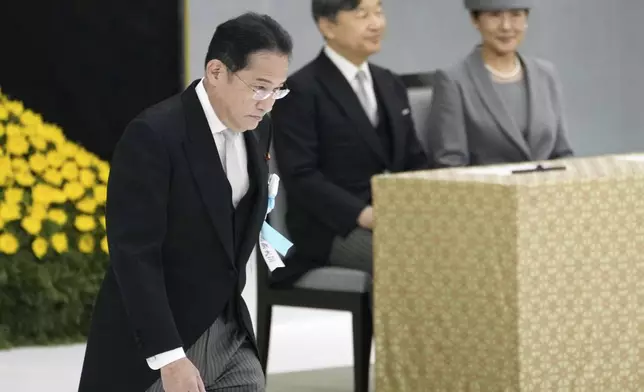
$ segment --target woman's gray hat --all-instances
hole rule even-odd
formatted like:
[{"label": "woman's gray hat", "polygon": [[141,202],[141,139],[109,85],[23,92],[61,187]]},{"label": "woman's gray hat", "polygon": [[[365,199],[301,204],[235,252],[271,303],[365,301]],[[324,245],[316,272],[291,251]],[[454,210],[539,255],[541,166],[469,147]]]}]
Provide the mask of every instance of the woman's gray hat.
[{"label": "woman's gray hat", "polygon": [[464,4],[467,9],[471,11],[495,11],[517,9],[530,9],[532,6],[532,0],[464,0]]}]

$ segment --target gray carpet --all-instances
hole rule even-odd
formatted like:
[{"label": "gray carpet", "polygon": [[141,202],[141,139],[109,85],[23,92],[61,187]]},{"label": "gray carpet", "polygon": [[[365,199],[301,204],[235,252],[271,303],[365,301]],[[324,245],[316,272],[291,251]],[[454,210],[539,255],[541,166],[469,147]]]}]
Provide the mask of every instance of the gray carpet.
[{"label": "gray carpet", "polygon": [[[350,367],[346,368],[336,368],[310,371],[291,373],[273,374],[268,376],[267,385],[267,392],[353,392],[353,368]],[[373,377],[371,377],[370,390],[373,391]]]}]

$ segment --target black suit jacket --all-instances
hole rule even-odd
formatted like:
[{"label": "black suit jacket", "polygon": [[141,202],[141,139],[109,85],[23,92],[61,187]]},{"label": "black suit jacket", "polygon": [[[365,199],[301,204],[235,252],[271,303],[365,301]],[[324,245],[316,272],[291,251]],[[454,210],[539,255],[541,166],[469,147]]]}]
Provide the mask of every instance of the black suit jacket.
[{"label": "black suit jacket", "polygon": [[370,67],[376,93],[385,109],[391,133],[392,153],[389,159],[378,135],[369,121],[352,87],[332,61],[322,52],[317,58],[290,77],[287,83],[292,92],[276,103],[271,114],[275,128],[274,145],[276,158],[286,192],[288,208],[285,222],[296,249],[294,256],[286,260],[287,267],[275,271],[273,278],[278,281],[293,278],[310,268],[326,264],[332,240],[336,236],[345,236],[357,227],[357,219],[361,211],[371,203],[371,177],[386,171],[397,172],[428,168],[428,161],[417,138],[413,123],[406,89],[398,77],[388,70],[374,65]]},{"label": "black suit jacket", "polygon": [[161,372],[149,369],[145,358],[179,347],[189,348],[232,301],[250,336],[254,338],[250,317],[241,296],[245,281],[245,265],[257,241],[267,208],[267,165],[264,159],[269,135],[262,122],[256,131],[245,132],[251,188],[235,210],[232,205],[230,186],[222,167],[215,143],[195,90],[197,80],[186,91],[147,110],[130,123],[115,150],[108,184],[107,227],[111,263],[96,300],[79,389],[83,392],[142,392],[158,378]]}]

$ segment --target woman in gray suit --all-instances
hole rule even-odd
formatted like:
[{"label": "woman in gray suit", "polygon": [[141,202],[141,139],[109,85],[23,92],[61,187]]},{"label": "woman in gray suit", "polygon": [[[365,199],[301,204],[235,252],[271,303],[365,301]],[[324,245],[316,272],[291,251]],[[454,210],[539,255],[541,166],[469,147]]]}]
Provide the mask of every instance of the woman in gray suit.
[{"label": "woman in gray suit", "polygon": [[524,38],[531,0],[465,0],[465,6],[470,11],[473,24],[480,32],[483,41],[465,59],[450,69],[436,71],[434,93],[425,136],[426,148],[434,167],[446,167],[546,160],[573,155],[567,139],[562,104],[561,85],[553,65],[543,60],[526,57],[517,53],[517,48]]}]

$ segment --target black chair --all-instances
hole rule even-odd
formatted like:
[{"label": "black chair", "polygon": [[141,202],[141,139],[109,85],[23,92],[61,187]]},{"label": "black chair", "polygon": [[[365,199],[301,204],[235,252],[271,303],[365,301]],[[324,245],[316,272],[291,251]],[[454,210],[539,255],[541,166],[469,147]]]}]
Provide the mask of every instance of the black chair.
[{"label": "black chair", "polygon": [[422,72],[418,73],[403,74],[399,76],[406,88],[410,89],[415,88],[422,88],[429,87],[433,84],[434,72]]},{"label": "black chair", "polygon": [[410,101],[412,118],[419,139],[424,147],[426,142],[425,130],[426,126],[432,99],[432,89],[434,72],[427,72],[425,73],[418,73],[401,75],[401,79],[408,90],[408,96]]},{"label": "black chair", "polygon": [[[354,392],[368,392],[369,386],[370,352],[373,332],[370,301],[371,277],[365,272],[339,267],[322,267],[309,271],[289,287],[275,286],[270,283],[270,273],[262,257],[261,252],[257,252],[257,337],[261,364],[265,372],[267,367],[272,314],[272,309],[274,305],[348,311],[352,312],[353,322]],[[281,184],[275,207],[269,216],[269,223],[281,233],[289,237],[284,222],[286,194]],[[275,153],[271,152],[272,158],[269,162],[271,172],[278,174]]]}]

